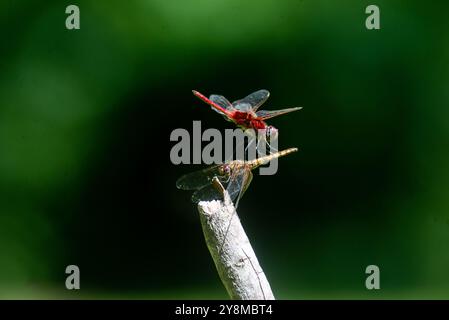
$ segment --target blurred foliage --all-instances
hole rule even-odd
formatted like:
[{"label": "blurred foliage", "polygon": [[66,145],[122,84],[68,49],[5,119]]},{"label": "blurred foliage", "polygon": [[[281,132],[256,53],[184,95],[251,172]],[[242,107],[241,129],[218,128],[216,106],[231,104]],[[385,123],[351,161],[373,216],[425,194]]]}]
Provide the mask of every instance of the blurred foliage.
[{"label": "blurred foliage", "polygon": [[[36,2],[4,0],[0,4],[0,24],[2,36],[0,87],[0,297],[104,297],[193,298],[226,297],[204,243],[195,207],[189,201],[190,194],[175,189],[175,178],[195,167],[171,165],[169,133],[176,127],[191,128],[193,120],[202,120],[204,127],[228,128],[233,127],[191,95],[191,89],[222,94],[234,100],[263,87],[272,93],[266,109],[302,105],[302,111],[270,121],[281,130],[281,147],[298,146],[301,152],[280,160],[278,175],[256,177],[240,205],[239,213],[278,298],[449,298],[449,196],[449,119],[448,68],[449,46],[446,2],[376,1],[381,10],[381,31],[367,31],[365,25],[367,1],[278,1],[196,0],[187,2],[154,0],[114,1],[77,1],[81,11],[81,30],[70,31],[65,28],[65,2],[55,1]],[[81,293],[64,291],[65,266],[69,264],[77,264],[81,270]],[[371,263],[381,267],[381,291],[372,292],[365,289],[365,267]]]}]

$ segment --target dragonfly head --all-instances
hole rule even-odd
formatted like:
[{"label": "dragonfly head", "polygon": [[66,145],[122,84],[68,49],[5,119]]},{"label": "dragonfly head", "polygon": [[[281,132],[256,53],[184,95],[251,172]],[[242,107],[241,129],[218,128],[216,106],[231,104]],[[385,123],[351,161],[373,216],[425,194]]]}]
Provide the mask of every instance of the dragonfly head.
[{"label": "dragonfly head", "polygon": [[277,140],[278,136],[278,129],[270,125],[271,126],[267,126],[266,131],[266,137],[270,139],[270,141]]},{"label": "dragonfly head", "polygon": [[229,176],[231,173],[231,167],[228,163],[224,164],[220,167],[219,171],[220,175],[225,176]]}]

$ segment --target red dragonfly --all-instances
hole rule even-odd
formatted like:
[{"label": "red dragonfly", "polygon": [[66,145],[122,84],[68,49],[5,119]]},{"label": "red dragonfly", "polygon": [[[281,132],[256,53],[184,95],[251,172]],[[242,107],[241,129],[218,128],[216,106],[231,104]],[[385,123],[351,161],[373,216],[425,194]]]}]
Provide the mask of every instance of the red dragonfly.
[{"label": "red dragonfly", "polygon": [[267,100],[270,94],[268,90],[263,89],[252,93],[244,98],[231,103],[224,97],[220,95],[212,95],[208,98],[197,91],[192,90],[193,94],[211,106],[213,110],[223,115],[226,120],[233,122],[244,130],[248,129],[261,130],[265,130],[265,134],[271,138],[269,139],[277,139],[278,131],[275,127],[266,124],[265,120],[284,114],[302,109],[301,107],[289,108],[271,111],[263,110],[258,111],[259,107]]}]

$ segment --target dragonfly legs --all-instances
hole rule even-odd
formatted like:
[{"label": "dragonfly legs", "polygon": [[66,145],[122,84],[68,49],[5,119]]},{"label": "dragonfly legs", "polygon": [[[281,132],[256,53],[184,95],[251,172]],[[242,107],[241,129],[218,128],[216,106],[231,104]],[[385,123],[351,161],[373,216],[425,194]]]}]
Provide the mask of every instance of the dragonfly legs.
[{"label": "dragonfly legs", "polygon": [[[272,142],[276,139],[271,140],[269,135],[266,130],[259,130],[258,134],[250,133],[246,134],[248,138],[248,142],[249,143],[245,144],[245,139],[238,142],[234,151],[231,159],[226,159],[225,162],[233,160],[234,156],[243,157],[243,158],[237,160],[243,160],[245,159],[250,161],[256,159],[256,158],[265,156],[272,153],[278,152],[277,145]],[[243,153],[238,152],[243,146]]]},{"label": "dragonfly legs", "polygon": [[[257,144],[257,148],[256,146],[257,151],[257,155],[263,157],[263,156],[277,152],[278,152],[278,149],[272,146],[272,144],[270,144],[271,140],[265,135],[262,137],[264,138],[258,139]],[[264,146],[262,148],[261,146],[261,142],[263,141]],[[268,146],[268,150],[267,148]]]},{"label": "dragonfly legs", "polygon": [[224,196],[224,195],[226,191],[225,189],[217,177],[215,176],[212,180],[212,185],[220,194]]}]

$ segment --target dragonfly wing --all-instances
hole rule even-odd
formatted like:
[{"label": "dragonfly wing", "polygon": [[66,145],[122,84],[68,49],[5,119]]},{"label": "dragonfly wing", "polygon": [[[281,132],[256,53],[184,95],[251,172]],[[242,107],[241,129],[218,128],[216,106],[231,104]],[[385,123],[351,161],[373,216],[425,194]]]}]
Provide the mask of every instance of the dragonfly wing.
[{"label": "dragonfly wing", "polygon": [[177,188],[185,190],[195,190],[200,189],[205,186],[211,183],[212,179],[215,177],[219,178],[220,181],[225,181],[227,180],[226,176],[221,173],[220,169],[221,165],[217,165],[208,168],[190,173],[182,176],[177,180],[176,184]]},{"label": "dragonfly wing", "polygon": [[248,112],[252,110],[253,108],[251,104],[244,102],[238,102],[233,105],[233,107],[237,110],[243,112]]},{"label": "dragonfly wing", "polygon": [[192,196],[192,201],[193,203],[197,203],[201,201],[206,201],[219,200],[223,199],[223,194],[216,188],[211,184],[209,184],[200,189],[195,191]]},{"label": "dragonfly wing", "polygon": [[245,192],[248,188],[253,178],[253,175],[251,171],[248,171],[248,176],[243,186],[242,191],[240,197],[242,197]]},{"label": "dragonfly wing", "polygon": [[[193,94],[206,103],[210,105],[213,110],[225,116],[225,118],[229,119],[230,120],[231,115],[232,117],[232,112],[231,112],[233,108],[228,108],[229,101],[225,98],[221,96],[213,95],[210,97],[214,97],[215,101],[212,100],[206,97],[202,94],[197,91],[193,90],[192,89]],[[219,103],[215,102],[218,101]]]},{"label": "dragonfly wing", "polygon": [[231,175],[230,180],[226,189],[229,195],[231,200],[233,201],[236,208],[241,197],[248,187],[252,179],[252,175],[250,167],[246,165],[242,165],[242,166],[235,169],[234,170]]},{"label": "dragonfly wing", "polygon": [[209,99],[213,102],[225,109],[231,109],[232,111],[233,107],[232,105],[224,96],[218,95],[212,94],[214,95],[210,95]]},{"label": "dragonfly wing", "polygon": [[296,107],[294,108],[288,108],[286,109],[269,111],[265,110],[261,110],[255,113],[260,120],[265,120],[271,118],[284,114],[292,112],[298,110],[303,109],[300,107]]},{"label": "dragonfly wing", "polygon": [[[209,97],[209,101],[210,100],[224,109],[225,109],[232,112],[232,111],[236,110],[235,109],[232,105],[224,96],[216,95],[212,95]],[[229,117],[229,115],[218,109],[212,106],[211,105],[211,109],[222,115],[226,120],[231,121],[232,121]]]},{"label": "dragonfly wing", "polygon": [[240,100],[235,101],[232,105],[234,106],[234,108],[239,110],[240,111],[247,111],[252,110],[255,112],[268,98],[270,94],[268,90],[263,89],[252,93],[244,98]]}]

